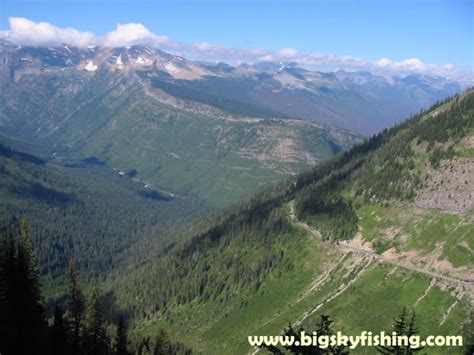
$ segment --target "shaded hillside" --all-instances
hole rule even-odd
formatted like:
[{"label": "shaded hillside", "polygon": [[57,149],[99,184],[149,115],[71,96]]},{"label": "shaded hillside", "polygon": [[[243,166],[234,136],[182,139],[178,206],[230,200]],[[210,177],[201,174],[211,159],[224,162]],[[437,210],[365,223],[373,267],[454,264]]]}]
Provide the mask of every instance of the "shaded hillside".
[{"label": "shaded hillside", "polygon": [[70,162],[65,165],[45,160],[11,148],[0,142],[0,215],[4,225],[15,225],[20,216],[27,216],[34,230],[33,241],[35,245],[42,274],[55,277],[64,275],[64,271],[70,259],[77,259],[80,267],[89,273],[96,272],[104,273],[117,266],[127,248],[143,241],[146,236],[153,235],[156,243],[166,235],[165,230],[179,221],[187,221],[209,210],[205,203],[189,196],[172,197],[166,192],[144,188],[143,184],[125,175],[121,176],[95,159]]}]

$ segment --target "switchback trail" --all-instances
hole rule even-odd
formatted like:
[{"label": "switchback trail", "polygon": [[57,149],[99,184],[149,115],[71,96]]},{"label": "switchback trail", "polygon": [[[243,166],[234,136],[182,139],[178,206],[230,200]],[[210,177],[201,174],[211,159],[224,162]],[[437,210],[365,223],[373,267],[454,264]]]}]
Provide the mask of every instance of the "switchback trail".
[{"label": "switchback trail", "polygon": [[[424,269],[392,259],[386,257],[369,250],[364,249],[347,244],[334,244],[336,246],[344,251],[350,251],[366,255],[371,256],[380,261],[397,266],[397,267],[424,274],[430,277],[443,280],[467,287],[474,288],[474,284],[471,282],[454,278]],[[291,221],[296,225],[317,237],[322,239],[320,232],[302,221],[298,220],[294,210],[294,201],[289,202],[289,216]]]},{"label": "switchback trail", "polygon": [[[328,298],[314,308],[304,313],[295,323],[297,325],[301,324],[307,317],[313,314],[322,307],[322,306],[331,301],[345,291],[366,269],[370,264],[373,259],[411,271],[423,274],[433,279],[443,280],[449,282],[462,286],[461,292],[457,296],[455,303],[451,305],[442,320],[441,324],[445,321],[451,310],[465,293],[465,288],[470,288],[474,293],[474,284],[471,282],[454,278],[424,269],[392,259],[386,257],[375,252],[347,244],[339,244],[335,243],[334,247],[339,248],[343,253],[354,252],[370,258],[368,262],[357,275],[355,280],[350,281],[348,285],[344,285]],[[323,239],[321,234],[318,230],[299,220],[296,215],[294,208],[294,201],[289,202],[289,216],[292,223],[308,232],[313,236],[321,240]],[[260,348],[256,347],[250,354],[255,355],[260,352]],[[322,279],[325,280],[328,275],[323,275]],[[300,297],[297,302],[301,301]]]}]

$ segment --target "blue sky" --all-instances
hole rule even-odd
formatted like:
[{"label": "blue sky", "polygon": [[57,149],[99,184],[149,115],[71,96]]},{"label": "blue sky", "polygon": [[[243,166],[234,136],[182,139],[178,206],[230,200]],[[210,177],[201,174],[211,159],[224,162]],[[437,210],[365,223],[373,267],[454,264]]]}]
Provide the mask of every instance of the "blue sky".
[{"label": "blue sky", "polygon": [[47,22],[59,27],[72,27],[80,31],[91,31],[98,35],[104,35],[115,29],[117,25],[132,22],[143,24],[149,31],[182,43],[192,44],[202,42],[227,48],[260,48],[269,51],[277,51],[282,48],[294,48],[299,54],[316,52],[340,57],[349,56],[367,61],[377,61],[384,57],[395,62],[415,57],[425,63],[441,66],[449,63],[459,70],[473,67],[473,1],[468,0],[430,1],[422,0],[376,1],[372,0],[346,1],[339,0],[309,1],[247,0],[211,1],[185,0],[165,1],[106,1],[0,0],[0,29],[9,30],[9,17],[23,17],[35,22]]}]

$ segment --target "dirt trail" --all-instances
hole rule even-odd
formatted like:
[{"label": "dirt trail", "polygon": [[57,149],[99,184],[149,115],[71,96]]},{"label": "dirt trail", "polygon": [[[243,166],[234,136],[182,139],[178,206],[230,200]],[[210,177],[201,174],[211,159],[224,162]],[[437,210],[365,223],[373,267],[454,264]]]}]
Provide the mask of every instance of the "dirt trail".
[{"label": "dirt trail", "polygon": [[[353,246],[349,244],[336,244],[334,245],[343,251],[350,251],[371,256],[380,261],[394,265],[405,269],[424,274],[430,277],[443,280],[474,289],[474,283],[467,281],[454,278],[440,274],[435,272],[420,268],[410,264],[401,262],[397,260],[388,258],[369,250]],[[313,235],[322,238],[321,233],[307,224],[298,220],[294,210],[294,201],[289,202],[289,214],[290,218],[294,224],[304,229]]]},{"label": "dirt trail", "polygon": [[[439,325],[440,326],[445,322],[454,307],[465,294],[465,287],[474,292],[474,283],[472,282],[458,279],[447,276],[392,259],[376,253],[370,250],[364,249],[348,244],[335,244],[333,245],[344,253],[355,252],[363,257],[354,267],[361,266],[361,268],[352,280],[342,284],[322,302],[312,309],[304,313],[294,324],[299,325],[308,317],[318,311],[321,307],[340,295],[345,291],[364,273],[374,260],[390,264],[396,267],[389,273],[393,273],[398,267],[415,272],[421,273],[432,278],[430,285],[415,303],[414,308],[422,300],[436,283],[437,280],[443,280],[461,286],[461,291],[457,294],[455,302],[449,307],[443,316]],[[297,218],[294,207],[294,201],[289,202],[289,216],[292,223],[307,231],[313,236],[322,240],[320,232]],[[328,271],[314,280],[310,288],[296,301],[299,302],[309,294],[317,289],[326,281],[328,277],[336,268],[335,266]],[[251,355],[257,354],[261,349],[255,347]]]},{"label": "dirt trail", "polygon": [[429,292],[436,283],[436,280],[437,279],[433,278],[430,283],[426,290],[423,293],[416,301],[413,306],[414,308],[427,296]]},{"label": "dirt trail", "polygon": [[462,289],[456,297],[456,299],[452,305],[448,308],[439,324],[439,327],[442,326],[447,319],[450,314],[452,310],[462,298],[464,295],[465,291],[463,290]]},{"label": "dirt trail", "polygon": [[368,268],[371,264],[374,258],[369,257],[365,257],[361,262],[356,265],[362,267],[353,278],[346,283],[342,283],[335,291],[315,307],[311,310],[304,313],[302,317],[294,323],[295,327],[301,325],[304,320],[316,312],[322,307],[336,298],[353,285],[355,281],[359,279],[359,278]]}]

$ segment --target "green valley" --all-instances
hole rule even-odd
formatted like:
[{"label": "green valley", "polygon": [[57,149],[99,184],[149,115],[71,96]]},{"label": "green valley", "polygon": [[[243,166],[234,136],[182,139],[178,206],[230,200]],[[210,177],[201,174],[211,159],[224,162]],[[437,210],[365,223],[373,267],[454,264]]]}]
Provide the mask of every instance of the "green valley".
[{"label": "green valley", "polygon": [[[165,53],[138,46],[128,49],[102,49],[99,54],[93,51],[79,52],[81,56],[90,56],[101,62],[102,68],[90,72],[81,67],[52,62],[40,49],[3,46],[4,66],[2,77],[4,92],[1,97],[0,126],[7,132],[50,148],[50,153],[56,158],[96,158],[106,162],[108,166],[124,172],[132,171],[149,185],[165,187],[174,194],[192,194],[210,204],[222,207],[238,201],[266,185],[302,171],[306,167],[325,159],[361,140],[360,134],[331,126],[278,116],[274,112],[230,101],[219,101],[213,106],[199,101],[199,96],[182,99],[180,95],[171,95],[156,86],[156,80],[171,80],[156,68],[144,67],[132,62],[125,68],[109,62],[118,55],[140,58],[161,59],[183,62]],[[49,53],[57,58],[60,48]],[[193,67],[197,65],[186,61],[184,65]],[[236,105],[244,110],[233,110]],[[68,61],[77,61],[75,56]]]}]

